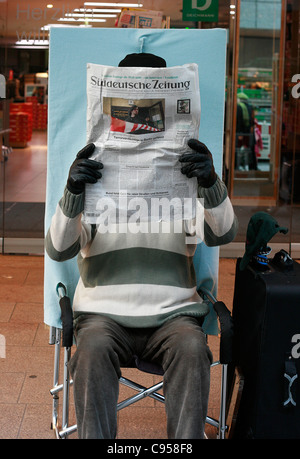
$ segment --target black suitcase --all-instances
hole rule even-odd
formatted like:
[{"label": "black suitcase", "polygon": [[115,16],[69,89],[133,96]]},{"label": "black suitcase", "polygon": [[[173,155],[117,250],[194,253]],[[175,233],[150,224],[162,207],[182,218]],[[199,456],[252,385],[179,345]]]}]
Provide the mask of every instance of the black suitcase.
[{"label": "black suitcase", "polygon": [[243,389],[235,426],[233,438],[282,439],[300,438],[300,277],[300,265],[287,257],[288,263],[284,264],[282,260],[287,252],[281,251],[264,268],[251,262],[243,272],[239,268],[241,259],[237,260],[233,307],[234,335],[234,361],[243,376]]}]

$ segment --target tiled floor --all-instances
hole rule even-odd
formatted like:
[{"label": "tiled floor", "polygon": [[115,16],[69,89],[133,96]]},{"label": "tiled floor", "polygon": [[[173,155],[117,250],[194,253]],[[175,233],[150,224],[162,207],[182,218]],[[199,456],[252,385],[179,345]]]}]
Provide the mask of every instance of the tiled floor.
[{"label": "tiled floor", "polygon": [[34,131],[31,140],[26,148],[14,148],[8,159],[5,163],[1,162],[1,177],[4,176],[4,192],[0,186],[0,197],[5,199],[6,202],[45,202],[46,194],[47,151],[47,131]]},{"label": "tiled floor", "polygon": [[[43,321],[43,264],[44,260],[42,256],[18,256],[0,255],[0,439],[53,439],[54,435],[50,428],[52,403],[49,391],[53,383],[53,366],[54,348],[48,344],[50,331]],[[166,438],[166,423],[164,407],[151,399],[144,399],[139,404],[119,412],[119,425],[118,438],[149,438],[162,439]],[[234,259],[220,259],[219,299],[224,301],[231,310],[232,305],[235,263]],[[216,418],[220,389],[220,368],[213,368],[209,409],[209,415]],[[214,355],[217,360],[218,337],[209,337],[209,344]],[[143,373],[141,383],[157,380],[157,378]],[[207,431],[208,438],[215,438],[217,432],[210,426]],[[74,405],[71,401],[70,412],[70,422],[74,422]],[[127,370],[124,374],[133,379],[136,375],[134,370]],[[128,397],[130,389],[121,388],[121,394]],[[69,438],[77,438],[76,432]]]}]

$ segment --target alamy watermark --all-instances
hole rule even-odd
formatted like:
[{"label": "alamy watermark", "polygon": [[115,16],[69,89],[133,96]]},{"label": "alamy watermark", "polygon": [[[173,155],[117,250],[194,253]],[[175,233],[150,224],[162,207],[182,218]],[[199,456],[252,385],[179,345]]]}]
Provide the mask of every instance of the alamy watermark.
[{"label": "alamy watermark", "polygon": [[16,19],[29,20],[35,20],[39,21],[45,19],[43,20],[55,21],[69,13],[74,12],[67,3],[67,5],[63,4],[59,7],[48,8],[34,7],[32,9],[29,3],[26,6],[24,5],[17,4],[16,9]]},{"label": "alamy watermark", "polygon": [[[69,4],[62,4],[58,7],[53,6],[53,8],[31,7],[29,3],[26,5],[20,5],[19,2],[16,6],[16,19],[23,21],[40,21],[44,20],[50,23],[55,23],[58,21],[67,20],[71,20],[72,25],[76,24],[89,19],[93,19],[94,14],[93,10],[85,7],[80,9],[80,14],[81,18],[77,18],[74,14],[75,9],[71,8]],[[17,30],[16,33],[18,42],[30,41],[31,42],[40,42],[47,41],[48,37],[48,29],[45,27],[33,29],[29,31],[22,30],[24,31]]]},{"label": "alamy watermark", "polygon": [[300,334],[296,334],[292,336],[291,342],[295,345],[292,347],[291,354],[291,355],[293,359],[297,359],[300,358]]},{"label": "alamy watermark", "polygon": [[[109,197],[101,197],[97,202],[95,208],[95,212],[86,210],[85,215],[87,219],[93,218],[98,227],[98,232],[103,233],[130,233],[134,234],[141,233],[149,233],[154,234],[161,233],[182,233],[188,224],[188,234],[192,235],[196,234],[202,238],[204,237],[204,202],[203,198],[183,198],[175,197],[170,199],[165,197],[156,198],[151,197],[146,199],[142,197],[129,198],[125,193],[116,199]],[[195,244],[194,237],[186,237],[186,243]]]},{"label": "alamy watermark", "polygon": [[6,340],[5,336],[0,334],[0,358],[6,358]]},{"label": "alamy watermark", "polygon": [[300,98],[300,74],[294,74],[291,80],[292,83],[296,83],[292,88],[291,92],[292,96],[292,97],[297,99]]},{"label": "alamy watermark", "polygon": [[0,99],[5,99],[6,97],[6,80],[4,76],[5,75],[0,74]]}]

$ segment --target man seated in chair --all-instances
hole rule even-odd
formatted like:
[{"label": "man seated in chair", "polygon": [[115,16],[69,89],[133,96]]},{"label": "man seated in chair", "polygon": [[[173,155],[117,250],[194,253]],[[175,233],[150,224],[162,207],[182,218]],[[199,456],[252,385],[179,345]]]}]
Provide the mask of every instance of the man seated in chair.
[{"label": "man seated in chair", "polygon": [[[84,206],[85,183],[95,183],[105,172],[105,164],[89,159],[94,149],[94,144],[89,144],[80,151],[71,166],[64,194],[58,205],[46,238],[46,249],[52,260],[63,261],[77,256],[80,275],[73,302],[75,335],[77,348],[70,362],[70,371],[73,378],[75,404],[79,438],[91,438],[114,439],[117,432],[117,406],[121,368],[130,365],[134,357],[160,365],[164,372],[164,391],[168,439],[196,439],[203,438],[209,396],[211,353],[201,326],[208,311],[208,306],[197,294],[193,258],[196,245],[185,242],[189,231],[189,222],[183,220],[181,233],[171,225],[168,233],[164,232],[160,221],[160,232],[101,232],[97,226],[87,224],[81,219]],[[187,142],[192,151],[181,156],[182,171],[188,178],[196,177],[198,182],[198,197],[203,199],[205,211],[204,236],[203,229],[197,229],[207,246],[216,246],[232,242],[237,230],[237,222],[225,185],[215,172],[212,155],[206,146],[195,138]],[[129,55],[118,65],[136,67],[166,67],[166,60],[154,55],[142,53]]]}]

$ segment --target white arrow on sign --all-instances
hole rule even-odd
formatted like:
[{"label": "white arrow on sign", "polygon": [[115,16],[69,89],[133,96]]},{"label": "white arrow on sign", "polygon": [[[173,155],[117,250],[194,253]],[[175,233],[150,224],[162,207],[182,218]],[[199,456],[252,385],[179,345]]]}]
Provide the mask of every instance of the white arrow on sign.
[{"label": "white arrow on sign", "polygon": [[202,10],[202,11],[207,9],[211,6],[212,0],[207,0],[203,6],[202,7],[198,7],[197,4],[197,0],[192,0],[192,9],[195,9]]}]

